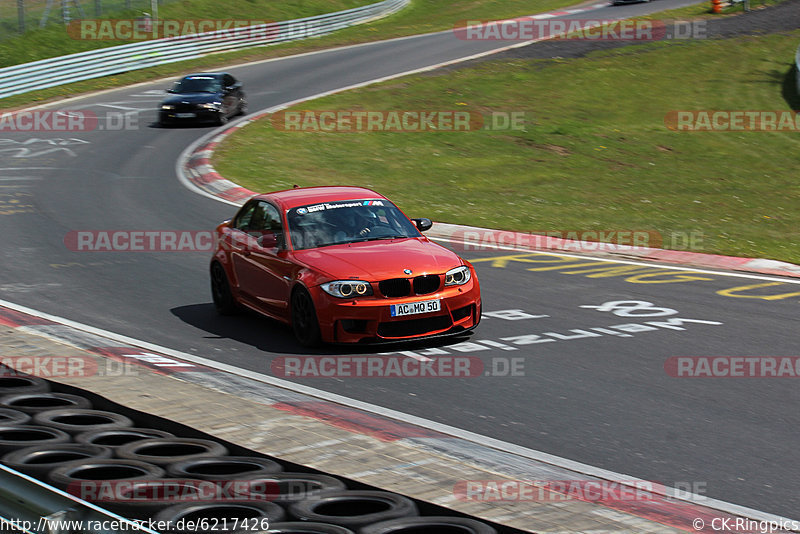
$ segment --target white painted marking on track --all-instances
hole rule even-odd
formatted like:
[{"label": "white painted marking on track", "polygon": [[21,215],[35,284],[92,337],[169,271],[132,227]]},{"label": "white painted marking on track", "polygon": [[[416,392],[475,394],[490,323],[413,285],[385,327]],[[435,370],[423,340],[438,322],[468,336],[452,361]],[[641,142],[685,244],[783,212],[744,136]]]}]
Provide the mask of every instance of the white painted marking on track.
[{"label": "white painted marking on track", "polygon": [[128,111],[132,111],[136,112],[149,110],[149,108],[140,108],[127,106],[123,106],[118,104],[107,104],[101,103],[95,105],[99,106]]},{"label": "white painted marking on track", "polygon": [[423,356],[412,351],[399,351],[397,352],[391,352],[379,353],[379,355],[383,355],[400,354],[404,356],[412,358],[422,362],[431,361],[433,359]]}]

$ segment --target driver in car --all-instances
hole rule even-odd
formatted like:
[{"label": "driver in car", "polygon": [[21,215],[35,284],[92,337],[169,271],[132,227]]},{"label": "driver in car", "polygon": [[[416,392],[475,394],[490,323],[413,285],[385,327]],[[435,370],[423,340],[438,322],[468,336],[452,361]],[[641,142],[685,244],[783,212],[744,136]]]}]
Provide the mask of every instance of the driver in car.
[{"label": "driver in car", "polygon": [[375,225],[374,218],[374,214],[368,209],[360,207],[342,209],[338,214],[340,218],[335,238],[337,242],[344,242],[354,238],[356,239],[366,237],[370,234],[371,230]]}]

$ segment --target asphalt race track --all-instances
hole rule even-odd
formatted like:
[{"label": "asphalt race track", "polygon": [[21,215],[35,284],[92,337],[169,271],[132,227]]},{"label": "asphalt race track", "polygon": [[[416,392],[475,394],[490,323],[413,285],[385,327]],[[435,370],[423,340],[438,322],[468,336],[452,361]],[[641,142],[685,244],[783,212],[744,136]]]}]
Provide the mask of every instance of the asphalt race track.
[{"label": "asphalt race track", "polygon": [[[475,262],[483,290],[485,319],[472,337],[444,342],[383,347],[379,350],[419,359],[456,355],[479,356],[490,376],[453,379],[302,379],[304,384],[599,467],[787,517],[796,517],[800,502],[795,483],[800,477],[800,451],[796,446],[800,392],[790,378],[678,378],[668,375],[668,358],[714,356],[797,356],[796,318],[800,301],[798,280],[688,271],[667,267],[600,262],[592,259],[497,250],[465,250],[462,255]],[[209,231],[236,209],[187,190],[175,177],[175,161],[182,150],[212,127],[157,128],[152,124],[167,81],[104,93],[62,104],[62,110],[91,110],[101,118],[98,129],[75,132],[0,132],[1,298],[93,326],[266,374],[275,357],[304,354],[287,328],[257,317],[218,318],[210,302],[207,252],[76,252],[64,243],[70,232],[85,230]],[[244,81],[252,111],[338,88],[483,52],[509,43],[461,41],[448,32],[232,68],[228,70]],[[591,17],[620,17],[692,3],[661,0],[654,3],[597,9]],[[330,348],[312,354],[354,354],[350,349]]]}]

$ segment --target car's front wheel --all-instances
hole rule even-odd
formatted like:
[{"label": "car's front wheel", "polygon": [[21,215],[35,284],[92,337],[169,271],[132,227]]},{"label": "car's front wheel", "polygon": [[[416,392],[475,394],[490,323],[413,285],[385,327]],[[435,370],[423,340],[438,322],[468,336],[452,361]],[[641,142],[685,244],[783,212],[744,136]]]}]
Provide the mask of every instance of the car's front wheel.
[{"label": "car's front wheel", "polygon": [[306,347],[313,347],[319,345],[321,341],[321,336],[317,317],[313,301],[307,290],[303,288],[298,288],[292,293],[291,302],[292,327],[296,338],[300,344]]},{"label": "car's front wheel", "polygon": [[234,315],[240,310],[233,295],[224,269],[221,264],[214,262],[211,267],[211,285],[213,302],[217,311],[220,315]]}]

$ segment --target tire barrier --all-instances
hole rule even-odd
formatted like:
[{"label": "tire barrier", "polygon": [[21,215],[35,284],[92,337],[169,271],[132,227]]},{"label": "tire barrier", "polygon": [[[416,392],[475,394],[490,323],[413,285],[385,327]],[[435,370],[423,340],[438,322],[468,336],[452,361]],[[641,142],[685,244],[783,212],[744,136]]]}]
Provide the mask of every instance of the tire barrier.
[{"label": "tire barrier", "polygon": [[0,376],[0,395],[4,395],[16,393],[24,393],[45,392],[50,390],[50,386],[48,382],[41,378],[30,376]]},{"label": "tire barrier", "polygon": [[172,463],[205,457],[213,457],[226,455],[229,451],[226,447],[212,440],[189,438],[153,438],[133,442],[120,447],[116,451],[117,457],[125,459],[138,460],[165,466]]},{"label": "tire barrier", "polygon": [[28,447],[9,453],[2,457],[2,463],[16,470],[40,479],[45,478],[51,470],[77,460],[91,460],[111,458],[113,450],[107,447],[72,443],[55,444],[48,444]]},{"label": "tire barrier", "polygon": [[4,454],[10,452],[23,448],[38,445],[44,445],[48,444],[52,445],[70,442],[71,439],[69,434],[58,429],[45,426],[31,425],[22,425],[6,426],[0,427],[0,454]]},{"label": "tire barrier", "polygon": [[153,438],[170,438],[175,437],[172,433],[160,430],[144,428],[128,427],[105,430],[97,430],[84,432],[73,437],[76,443],[80,443],[105,446],[115,450],[120,447],[135,441]]},{"label": "tire barrier", "polygon": [[165,473],[163,469],[155,465],[140,461],[116,459],[104,459],[87,462],[82,460],[74,461],[52,470],[48,475],[48,480],[50,484],[81,498],[93,502],[97,500],[91,498],[92,493],[97,493],[96,486],[103,481],[135,480],[144,479],[149,480],[163,478]]},{"label": "tire barrier", "polygon": [[4,408],[0,407],[0,426],[17,425],[28,423],[31,419],[29,415],[14,409]]},{"label": "tire barrier", "polygon": [[[346,485],[341,481],[331,476],[311,473],[296,473],[287,472],[270,475],[264,478],[253,476],[242,477],[242,479],[250,483],[248,486],[249,492],[254,498],[275,502],[287,506],[294,502],[315,498],[328,493],[346,490]],[[257,484],[256,481],[261,481],[265,484]]]},{"label": "tire barrier", "polygon": [[345,490],[325,494],[318,497],[297,502],[290,505],[289,510],[290,515],[297,520],[329,523],[353,529],[357,529],[378,522],[398,518],[404,518],[418,515],[417,507],[410,498],[384,491],[358,490]]},{"label": "tire barrier", "polygon": [[481,522],[467,518],[443,516],[429,516],[425,517],[404,518],[385,521],[370,525],[361,529],[358,534],[498,534],[495,529]]},{"label": "tire barrier", "polygon": [[[254,528],[241,528],[242,524],[246,527],[262,524],[267,528],[270,523],[280,522],[286,515],[284,509],[276,504],[268,502],[258,502],[232,503],[228,501],[215,502],[180,504],[173,505],[163,509],[153,516],[153,521],[176,525],[188,525],[192,523],[199,525],[207,524],[209,528],[204,530],[208,532],[252,532]],[[197,530],[176,528],[165,532],[197,534]]]},{"label": "tire barrier", "polygon": [[61,430],[73,435],[88,431],[110,429],[133,426],[133,421],[127,417],[116,413],[101,410],[81,409],[68,409],[63,409],[43,411],[33,416],[34,423],[47,426]]},{"label": "tire barrier", "polygon": [[347,528],[329,524],[309,522],[282,522],[273,524],[270,526],[269,530],[256,532],[251,532],[251,534],[355,534],[355,532]]},{"label": "tire barrier", "polygon": [[0,462],[122,516],[140,520],[172,521],[175,529],[163,532],[197,534],[198,530],[177,530],[191,524],[213,527],[201,531],[241,534],[498,534],[521,534],[518,530],[489,525],[427,503],[417,503],[406,497],[348,482],[286,462],[260,456],[234,444],[224,444],[190,428],[121,407],[95,395],[73,388],[49,383],[36,377],[14,375],[0,378]]},{"label": "tire barrier", "polygon": [[170,476],[182,478],[196,478],[206,480],[214,480],[227,481],[233,479],[267,477],[280,472],[284,469],[278,462],[265,458],[241,456],[216,456],[211,457],[194,458],[187,460],[174,462],[167,467],[167,472]]},{"label": "tire barrier", "polygon": [[37,392],[33,393],[21,393],[6,395],[0,398],[0,405],[32,415],[44,411],[69,408],[90,409],[92,406],[90,401],[84,397],[65,393],[47,392]]}]

